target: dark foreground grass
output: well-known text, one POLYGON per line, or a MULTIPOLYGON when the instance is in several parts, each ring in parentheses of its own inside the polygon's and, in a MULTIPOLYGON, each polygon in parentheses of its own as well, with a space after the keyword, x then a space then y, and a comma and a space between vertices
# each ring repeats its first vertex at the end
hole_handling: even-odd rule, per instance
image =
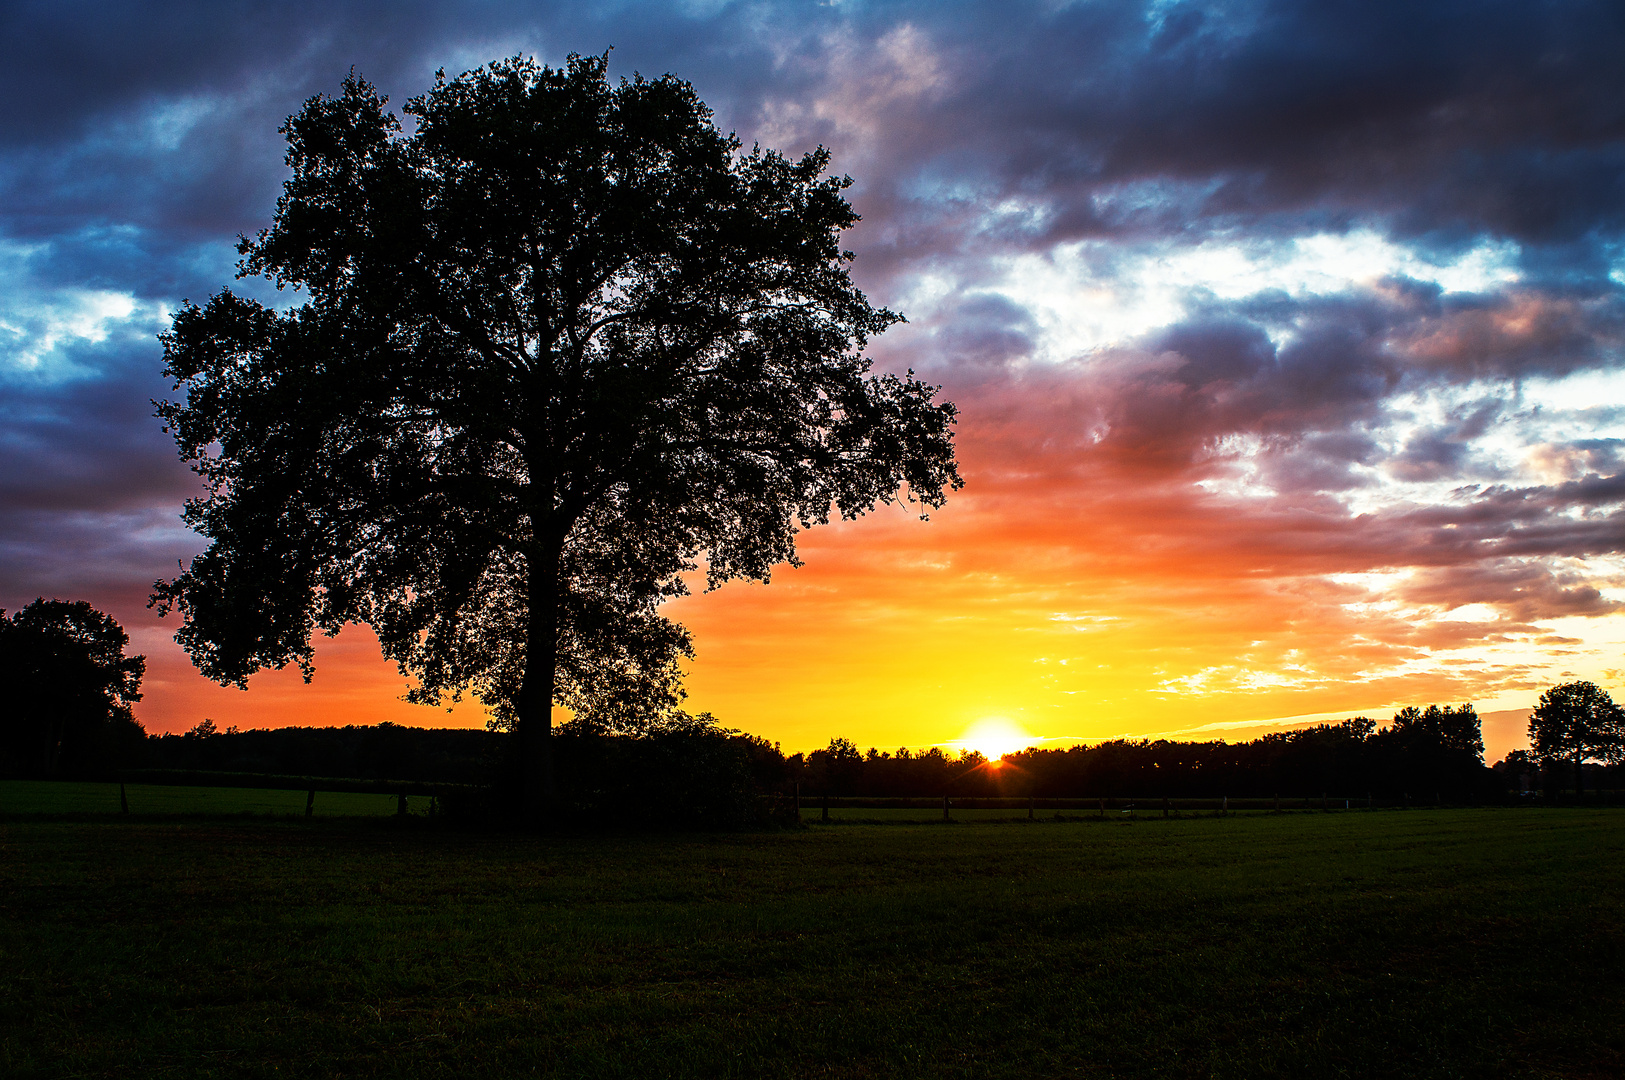
POLYGON ((1516 810, 1386 812, 1107 822, 816 826, 800 832, 698 837, 504 838, 355 822, 97 820, 0 823, 0 1076, 1091 1077, 1609 1077, 1625 1075, 1625 812, 1516 810))

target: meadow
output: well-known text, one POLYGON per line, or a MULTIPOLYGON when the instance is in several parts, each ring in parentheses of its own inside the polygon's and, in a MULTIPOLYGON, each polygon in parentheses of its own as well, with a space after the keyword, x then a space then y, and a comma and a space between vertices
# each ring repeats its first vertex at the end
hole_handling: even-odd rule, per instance
POLYGON ((456 832, 419 818, 302 817, 303 806, 252 815, 222 804, 183 811, 116 814, 58 804, 50 814, 20 813, 0 784, 0 1073, 9 1077, 125 1076, 994 1077, 1597 1077, 1625 1075, 1625 815, 1605 809, 1408 810, 1135 818, 811 823, 803 829, 737 834, 528 836, 456 832))

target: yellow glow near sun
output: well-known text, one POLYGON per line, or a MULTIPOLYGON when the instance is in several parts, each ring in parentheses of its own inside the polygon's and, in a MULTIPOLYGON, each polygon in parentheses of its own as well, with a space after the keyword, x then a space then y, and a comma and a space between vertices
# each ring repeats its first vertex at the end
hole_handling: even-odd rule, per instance
POLYGON ((958 744, 963 748, 978 751, 991 761, 996 761, 1004 754, 1022 750, 1034 744, 1036 740, 1015 722, 1003 717, 989 717, 975 722, 965 732, 958 744))

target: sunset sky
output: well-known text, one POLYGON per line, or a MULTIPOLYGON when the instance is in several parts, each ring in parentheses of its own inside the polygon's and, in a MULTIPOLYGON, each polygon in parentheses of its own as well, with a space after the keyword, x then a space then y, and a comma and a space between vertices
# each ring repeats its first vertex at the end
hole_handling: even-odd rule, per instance
MULTIPOLYGON (((1483 713, 1527 708, 1550 684, 1580 678, 1625 688, 1625 9, 1616 3, 1379 2, 693 3, 0 4, 0 605, 11 611, 39 596, 88 600, 119 617, 150 664, 137 717, 154 733, 197 724, 484 723, 477 702, 443 712, 400 702, 405 683, 362 627, 320 645, 311 686, 289 671, 257 675, 246 693, 205 682, 145 605, 152 584, 202 549, 177 512, 197 487, 151 410, 167 394, 157 336, 184 297, 199 302, 233 282, 236 236, 268 226, 285 172, 278 126, 312 94, 335 91, 351 65, 399 104, 447 73, 520 52, 551 63, 612 47, 611 75, 673 73, 692 82, 726 131, 793 155, 825 144, 863 221, 847 235, 859 286, 909 319, 871 347, 877 368, 916 370, 958 405, 962 490, 926 523, 895 507, 802 536, 803 567, 677 601, 669 612, 696 634, 688 706, 796 751, 845 735, 863 746, 954 744, 975 724, 998 719, 1051 746, 1121 736, 1248 737, 1273 725, 1469 700, 1483 713)), ((1515 717, 1487 730, 1491 760, 1522 740, 1515 717)))

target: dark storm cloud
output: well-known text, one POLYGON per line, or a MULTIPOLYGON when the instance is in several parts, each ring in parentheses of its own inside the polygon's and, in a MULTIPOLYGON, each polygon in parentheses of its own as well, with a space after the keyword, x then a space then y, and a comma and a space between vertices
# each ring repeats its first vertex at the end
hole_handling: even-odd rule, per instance
POLYGON ((153 418, 150 398, 168 388, 153 376, 121 376, 38 389, 28 393, 7 392, 0 402, 0 521, 22 511, 60 511, 70 513, 101 513, 143 508, 159 502, 175 502, 197 491, 197 480, 179 461, 172 442, 153 418))
POLYGON ((967 378, 967 372, 984 371, 995 376, 1010 365, 1024 361, 1033 350, 1039 332, 1031 313, 1016 302, 999 294, 973 293, 953 305, 951 314, 935 323, 930 332, 931 350, 945 362, 959 369, 959 378, 967 378))
MULTIPOLYGON (((176 512, 184 499, 199 492, 198 480, 186 469, 151 414, 150 398, 167 389, 147 357, 136 364, 112 365, 105 377, 20 388, 14 384, 0 389, 0 604, 22 604, 38 595, 77 599, 89 592, 127 612, 140 609, 153 578, 195 552, 196 540, 180 526, 176 512)), ((108 363, 105 351, 96 361, 108 363)))
POLYGON ((437 66, 448 65, 453 73, 506 53, 539 51, 556 63, 569 51, 600 52, 616 37, 654 38, 676 21, 691 31, 667 35, 668 44, 695 46, 699 26, 656 7, 623 25, 631 34, 618 34, 612 8, 594 19, 525 4, 325 4, 6 5, 0 16, 0 92, 11 105, 1 116, 0 225, 9 236, 50 235, 84 222, 118 222, 199 237, 228 237, 264 225, 279 188, 282 142, 275 129, 307 96, 334 91, 352 66, 399 102, 426 89, 437 66))
POLYGON ((1329 460, 1333 454, 1350 454, 1342 462, 1370 460, 1370 443, 1361 430, 1385 419, 1387 398, 1406 376, 1404 363, 1385 347, 1389 323, 1380 316, 1380 303, 1345 298, 1292 305, 1293 336, 1277 347, 1264 326, 1233 314, 1223 317, 1215 313, 1159 331, 1097 376, 1104 384, 1093 396, 1105 434, 1098 440, 1102 448, 1145 465, 1161 461, 1167 468, 1198 468, 1227 437, 1250 436, 1263 456, 1301 448, 1320 461, 1297 478, 1300 483, 1322 476, 1345 488, 1351 484, 1345 468, 1329 460))
POLYGON ((918 29, 916 51, 929 54, 940 81, 908 93, 883 91, 888 64, 905 80, 909 69, 879 46, 836 65, 828 81, 802 90, 825 98, 794 127, 863 161, 862 204, 883 222, 864 241, 904 259, 947 247, 947 235, 1036 249, 1066 239, 1188 236, 1245 229, 1252 235, 1339 231, 1363 221, 1449 256, 1488 234, 1521 243, 1527 272, 1593 288, 1606 278, 1608 244, 1625 226, 1625 9, 1610 3, 1275 3, 1113 4, 864 7, 856 20, 871 39, 902 23, 918 29), (886 137, 866 140, 852 132, 857 113, 887 111, 886 137), (1007 198, 1028 203, 1029 215, 965 215, 963 203, 989 206, 1007 198))
POLYGON ((157 226, 234 232, 262 223, 277 174, 276 123, 309 94, 330 90, 352 64, 398 100, 422 90, 436 65, 464 66, 504 51, 538 51, 547 60, 615 45, 615 70, 678 71, 749 139, 763 126, 791 131, 800 150, 827 141, 859 175, 868 244, 916 254, 974 240, 1038 248, 1063 237, 1186 236, 1193 230, 1341 228, 1362 219, 1450 250, 1484 233, 1520 241, 1539 270, 1543 244, 1564 249, 1555 271, 1606 275, 1597 244, 1625 228, 1625 15, 1616 4, 1526 2, 1145 4, 1108 1, 1072 4, 693 5, 378 4, 304 5, 9 5, 0 16, 0 89, 15 106, 0 117, 6 233, 78 215, 109 220, 133 213, 157 226), (1008 197, 1029 202, 1030 215, 987 215, 986 207, 1008 197), (798 119, 771 122, 781 104, 802 107, 798 119), (884 132, 864 145, 853 124, 884 132), (928 80, 909 58, 931 62, 928 80))
POLYGON ((1485 470, 1475 470, 1471 465, 1473 442, 1479 438, 1500 418, 1501 408, 1498 402, 1475 403, 1469 409, 1457 410, 1447 423, 1420 431, 1413 435, 1389 464, 1389 471, 1400 480, 1458 480, 1467 478, 1486 479, 1485 470))
POLYGON ((113 125, 140 118, 171 103, 229 99, 268 99, 271 116, 286 115, 304 96, 332 88, 352 64, 386 87, 400 79, 422 80, 449 46, 495 39, 509 30, 523 31, 548 22, 545 8, 521 4, 444 4, 407 0, 338 3, 290 2, 271 5, 247 2, 193 2, 159 4, 13 3, 0 7, 0 40, 5 42, 0 91, 12 105, 0 119, 0 146, 61 146, 99 138, 113 125))

